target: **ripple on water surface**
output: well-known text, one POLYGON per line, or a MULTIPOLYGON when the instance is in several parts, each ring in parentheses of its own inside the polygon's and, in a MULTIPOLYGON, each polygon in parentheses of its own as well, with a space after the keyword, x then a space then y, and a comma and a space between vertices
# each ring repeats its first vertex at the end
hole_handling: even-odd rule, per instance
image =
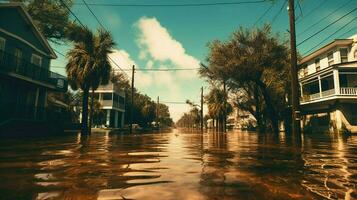
POLYGON ((336 135, 306 135, 301 138, 294 138, 282 133, 276 136, 245 132, 211 133, 202 134, 178 130, 168 133, 136 135, 128 135, 101 133, 94 133, 90 136, 70 135, 61 137, 6 139, 0 140, 0 199, 191 199, 353 199, 357 199, 356 187, 357 179, 357 136, 343 137, 336 135))

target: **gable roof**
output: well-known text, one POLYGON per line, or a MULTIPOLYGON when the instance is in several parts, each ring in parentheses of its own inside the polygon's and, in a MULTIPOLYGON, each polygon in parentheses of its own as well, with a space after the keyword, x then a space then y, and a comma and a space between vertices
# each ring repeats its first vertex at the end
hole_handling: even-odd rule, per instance
POLYGON ((50 52, 49 56, 54 59, 58 57, 57 56, 54 51, 49 44, 47 40, 44 36, 39 30, 31 17, 25 9, 22 3, 18 3, 12 2, 10 3, 0 3, 0 9, 3 8, 16 8, 17 11, 20 12, 20 13, 23 18, 31 27, 31 29, 34 34, 45 48, 50 52))

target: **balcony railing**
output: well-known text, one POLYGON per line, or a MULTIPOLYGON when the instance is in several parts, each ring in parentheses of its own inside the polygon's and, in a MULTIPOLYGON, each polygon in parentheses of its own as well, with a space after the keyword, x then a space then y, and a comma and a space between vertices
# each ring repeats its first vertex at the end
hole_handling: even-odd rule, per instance
POLYGON ((335 89, 333 88, 334 89, 326 90, 321 92, 322 97, 327 97, 335 94, 335 89))
POLYGON ((33 64, 27 60, 22 58, 18 58, 13 55, 3 51, 0 51, 0 72, 10 73, 14 73, 31 79, 37 81, 54 86, 57 90, 67 91, 68 83, 66 77, 51 71, 50 70, 33 64))
POLYGON ((357 95, 357 87, 341 87, 340 90, 340 94, 343 95, 357 95))
POLYGON ((102 100, 101 102, 100 100, 101 106, 106 107, 112 107, 120 109, 123 109, 124 111, 125 107, 123 103, 115 102, 112 100, 102 100))

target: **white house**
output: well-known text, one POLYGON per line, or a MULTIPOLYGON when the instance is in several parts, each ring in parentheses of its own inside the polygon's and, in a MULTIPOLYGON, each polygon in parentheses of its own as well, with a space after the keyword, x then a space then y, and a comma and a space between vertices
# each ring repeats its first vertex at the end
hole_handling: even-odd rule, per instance
POLYGON ((357 34, 347 39, 336 39, 323 47, 306 56, 300 62, 299 81, 301 92, 301 108, 303 115, 303 126, 306 128, 313 124, 315 130, 320 129, 334 131, 348 130, 352 132, 357 132, 357 34))
POLYGON ((119 128, 124 126, 125 104, 125 94, 123 90, 118 84, 111 83, 107 85, 100 85, 96 91, 95 89, 95 99, 97 99, 101 105, 103 110, 105 111, 105 120, 101 123, 107 127, 115 128, 119 128))

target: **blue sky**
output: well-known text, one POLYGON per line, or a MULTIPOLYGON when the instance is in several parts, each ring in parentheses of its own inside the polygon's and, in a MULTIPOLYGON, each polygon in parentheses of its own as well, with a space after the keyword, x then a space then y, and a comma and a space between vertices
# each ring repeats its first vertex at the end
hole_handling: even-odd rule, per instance
MULTIPOLYGON (((266 22, 272 24, 273 32, 279 32, 282 38, 286 37, 289 29, 286 0, 276 0, 274 4, 269 2, 239 5, 228 5, 193 7, 134 7, 100 6, 89 5, 105 27, 110 30, 117 44, 115 52, 111 57, 124 69, 130 69, 133 63, 140 68, 196 68, 199 62, 204 62, 208 53, 207 43, 215 39, 224 40, 228 39, 231 33, 241 27, 252 27, 257 20, 267 9, 271 8, 256 26, 260 26, 266 22)), ((189 99, 199 103, 200 87, 208 85, 193 71, 179 72, 137 72, 135 76, 137 89, 155 99, 158 95, 162 101, 177 101, 182 102, 189 99)), ((357 0, 304 0, 300 1, 302 16, 299 7, 296 8, 296 16, 299 16, 296 25, 298 43, 350 11, 357 6, 357 0), (304 32, 306 28, 324 18, 321 22, 304 32), (332 15, 328 15, 340 6, 344 6, 332 15)), ((119 1, 99 0, 87 0, 86 3, 117 4, 179 4, 225 2, 238 2, 244 0, 202 0, 198 1, 178 0, 123 0, 119 1)), ((324 31, 309 40, 298 46, 298 51, 303 54, 329 36, 341 27, 349 22, 357 16, 357 11, 345 17, 324 31)), ((92 29, 96 29, 99 25, 95 19, 84 5, 76 4, 71 8, 81 21, 92 29)), ((324 44, 338 37, 345 38, 357 33, 357 25, 356 20, 329 38, 324 44), (349 32, 352 28, 356 28, 349 32)), ((188 105, 180 105, 168 104, 174 120, 178 119, 182 113, 189 110, 188 105)), ((65 75, 64 67, 67 59, 58 54, 58 59, 52 61, 52 70, 65 75)), ((53 45, 54 48, 64 54, 70 46, 67 45, 53 45)), ((83 3, 79 0, 75 3, 83 3)))

